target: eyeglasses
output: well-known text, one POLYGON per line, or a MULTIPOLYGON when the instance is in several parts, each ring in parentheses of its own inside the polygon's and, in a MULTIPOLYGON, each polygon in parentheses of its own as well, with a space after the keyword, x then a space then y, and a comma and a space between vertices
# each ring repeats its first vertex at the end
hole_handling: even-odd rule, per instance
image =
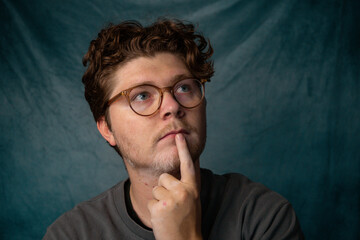
POLYGON ((175 100, 183 107, 189 109, 194 108, 199 105, 202 101, 204 97, 205 93, 205 89, 204 84, 209 80, 205 79, 197 80, 199 79, 184 79, 175 83, 173 86, 161 88, 148 84, 139 85, 122 91, 116 95, 108 101, 108 106, 117 101, 120 97, 124 95, 128 102, 131 109, 137 114, 143 116, 149 116, 157 112, 161 105, 163 97, 165 91, 169 91, 172 95, 175 100))

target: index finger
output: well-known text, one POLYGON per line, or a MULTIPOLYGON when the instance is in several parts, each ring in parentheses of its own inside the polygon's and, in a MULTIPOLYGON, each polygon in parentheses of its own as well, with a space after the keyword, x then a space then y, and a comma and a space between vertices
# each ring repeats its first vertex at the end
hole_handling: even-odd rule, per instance
POLYGON ((186 141, 184 137, 181 133, 180 133, 176 135, 176 144, 180 161, 180 165, 181 179, 182 182, 188 183, 193 185, 196 184, 195 169, 194 164, 189 151, 186 141))

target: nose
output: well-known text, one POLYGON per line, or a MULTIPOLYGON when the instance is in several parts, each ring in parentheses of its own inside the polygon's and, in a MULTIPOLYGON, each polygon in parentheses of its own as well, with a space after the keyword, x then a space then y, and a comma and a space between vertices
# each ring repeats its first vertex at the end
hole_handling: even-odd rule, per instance
POLYGON ((162 102, 160 108, 160 115, 162 119, 166 119, 172 117, 180 118, 184 116, 185 114, 184 110, 183 109, 180 104, 176 101, 170 91, 164 91, 163 94, 162 102))

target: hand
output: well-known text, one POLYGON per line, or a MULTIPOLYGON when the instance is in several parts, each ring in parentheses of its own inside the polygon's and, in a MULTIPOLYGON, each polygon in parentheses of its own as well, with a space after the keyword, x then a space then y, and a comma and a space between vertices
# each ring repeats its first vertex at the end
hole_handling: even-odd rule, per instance
POLYGON ((158 186, 153 188, 153 200, 149 201, 148 206, 151 217, 151 223, 156 240, 167 239, 165 240, 196 239, 202 239, 201 234, 201 206, 199 192, 196 180, 196 175, 195 168, 184 137, 182 134, 177 134, 175 139, 180 161, 180 167, 181 179, 179 180, 169 174, 165 173, 160 176, 158 182, 158 186))

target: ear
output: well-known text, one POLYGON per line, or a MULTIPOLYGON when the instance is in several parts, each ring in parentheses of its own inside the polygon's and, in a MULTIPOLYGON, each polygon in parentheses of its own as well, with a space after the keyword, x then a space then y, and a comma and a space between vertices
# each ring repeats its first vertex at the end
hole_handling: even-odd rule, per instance
POLYGON ((115 146, 116 144, 115 138, 114 138, 113 134, 109 128, 104 116, 97 121, 97 127, 99 131, 104 138, 110 145, 115 146))

